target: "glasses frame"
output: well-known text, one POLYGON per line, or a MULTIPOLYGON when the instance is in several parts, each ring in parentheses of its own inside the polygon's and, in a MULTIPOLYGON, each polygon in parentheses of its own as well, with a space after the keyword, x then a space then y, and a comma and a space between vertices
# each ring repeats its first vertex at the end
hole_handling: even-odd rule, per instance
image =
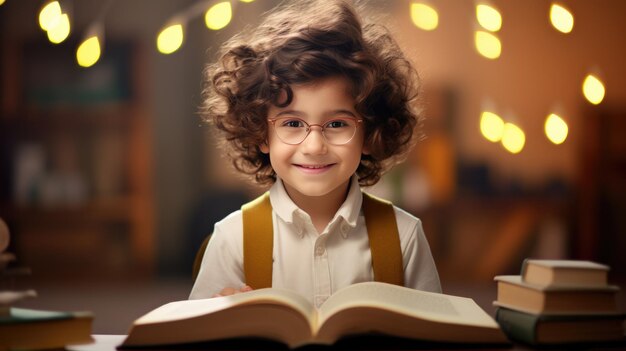
POLYGON ((304 120, 300 118, 296 117, 276 117, 274 118, 268 118, 267 121, 271 123, 274 129, 276 129, 275 122, 279 120, 297 120, 302 122, 306 127, 306 133, 304 137, 300 142, 296 143, 290 143, 283 140, 277 132, 276 135, 281 142, 288 145, 298 145, 304 142, 312 130, 312 127, 316 126, 320 128, 321 133, 325 141, 329 144, 337 146, 345 145, 351 142, 354 137, 359 126, 363 121, 363 119, 356 118, 350 117, 342 117, 332 118, 325 121, 321 124, 309 124, 304 120), (351 120, 357 122, 353 134, 346 142, 338 144, 333 142, 329 141, 325 134, 325 129, 327 129, 323 126, 329 122, 337 120, 351 120))

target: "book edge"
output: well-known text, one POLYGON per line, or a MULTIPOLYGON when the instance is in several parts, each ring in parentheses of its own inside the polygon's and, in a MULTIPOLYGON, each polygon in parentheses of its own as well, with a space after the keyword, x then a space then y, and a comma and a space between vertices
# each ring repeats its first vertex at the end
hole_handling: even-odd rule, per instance
POLYGON ((523 267, 530 265, 535 265, 552 269, 569 269, 592 270, 610 271, 610 266, 596 262, 583 260, 550 260, 536 259, 526 258, 523 263, 523 267), (587 263, 590 265, 580 266, 576 266, 567 263, 569 262, 587 263), (549 264, 549 262, 553 262, 556 264, 549 264))
POLYGON ((536 311, 519 307, 514 305, 500 302, 496 300, 492 304, 497 307, 501 307, 533 315, 539 315, 551 317, 556 316, 560 316, 565 317, 570 316, 589 316, 594 315, 617 316, 623 315, 625 314, 619 311, 603 313, 599 313, 596 311, 588 311, 590 312, 582 311, 570 311, 572 312, 554 311, 536 311))
POLYGON ((591 286, 589 285, 541 285, 528 283, 522 279, 522 276, 516 275, 499 275, 494 277, 494 281, 507 283, 520 286, 534 290, 541 291, 595 291, 616 292, 620 291, 620 287, 616 285, 591 286))

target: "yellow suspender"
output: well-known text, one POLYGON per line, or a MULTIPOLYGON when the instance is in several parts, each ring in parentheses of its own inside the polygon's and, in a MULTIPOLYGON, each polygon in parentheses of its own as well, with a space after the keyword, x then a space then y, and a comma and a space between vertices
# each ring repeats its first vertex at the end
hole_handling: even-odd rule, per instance
POLYGON ((394 210, 392 204, 387 201, 363 192, 363 208, 369 240, 374 276, 374 280, 402 286, 404 285, 403 261, 400 242, 394 210))
POLYGON ((268 191, 261 196, 254 200, 242 206, 243 228, 243 245, 244 269, 246 284, 255 289, 270 287, 272 286, 273 250, 273 238, 272 209, 268 191))
MULTIPOLYGON (((363 208, 370 245, 375 281, 404 285, 402 255, 395 214, 391 203, 363 192, 363 208)), ((272 286, 272 266, 273 235, 272 210, 268 191, 260 197, 242 206, 243 226, 243 248, 245 280, 248 285, 255 289, 272 286)))

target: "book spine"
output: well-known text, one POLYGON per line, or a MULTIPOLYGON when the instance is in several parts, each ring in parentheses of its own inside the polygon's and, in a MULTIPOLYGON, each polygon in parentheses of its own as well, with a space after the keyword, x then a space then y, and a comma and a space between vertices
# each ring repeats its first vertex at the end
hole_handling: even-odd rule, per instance
POLYGON ((539 317, 536 315, 525 313, 501 307, 498 307, 496 311, 496 320, 502 330, 507 336, 510 339, 530 344, 534 344, 537 342, 536 337, 536 328, 539 317))

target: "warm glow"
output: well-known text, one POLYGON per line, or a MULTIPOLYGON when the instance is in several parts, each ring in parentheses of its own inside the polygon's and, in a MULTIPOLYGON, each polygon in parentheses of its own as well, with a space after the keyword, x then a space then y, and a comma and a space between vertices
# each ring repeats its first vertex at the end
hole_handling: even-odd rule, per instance
POLYGON ((246 3, 250 3, 254 1, 255 0, 239 0, 242 2, 246 3))
POLYGON ((480 129, 483 136, 488 140, 492 142, 497 142, 501 140, 504 128, 504 122, 501 117, 491 112, 486 111, 482 113, 480 121, 480 129))
POLYGON ((0 0, 0 5, 3 5, 5 2, 5 0, 0 0))
POLYGON ((56 24, 62 14, 60 5, 58 1, 53 1, 44 6, 41 10, 39 14, 39 24, 41 28, 45 31, 47 31, 56 24))
POLYGON ((517 126, 511 123, 505 123, 502 138, 502 144, 507 151, 514 154, 521 152, 525 144, 525 135, 523 131, 517 126))
POLYGON ((52 25, 52 27, 49 27, 47 33, 49 41, 55 44, 58 44, 64 41, 69 35, 70 31, 70 27, 69 16, 66 14, 62 14, 52 25))
POLYGON ((501 43, 497 36, 491 33, 483 31, 475 31, 475 43, 477 51, 483 56, 490 59, 497 59, 501 54, 501 43))
POLYGON ((89 67, 96 63, 99 59, 101 54, 101 50, 99 41, 97 36, 92 36, 79 45, 76 54, 77 61, 80 66, 85 67, 89 67))
POLYGON ((210 8, 208 10, 205 15, 205 20, 206 26, 210 29, 214 30, 218 30, 223 28, 227 26, 230 22, 232 17, 232 10, 231 5, 229 1, 225 1, 216 4, 210 8))
POLYGON ((595 76, 590 74, 585 79, 582 87, 585 98, 591 103, 595 105, 601 103, 604 97, 605 93, 605 88, 603 83, 595 76))
POLYGON ((559 116, 555 114, 550 114, 547 118, 545 122, 544 128, 546 135, 550 141, 557 145, 562 144, 566 140, 568 133, 568 126, 566 122, 559 116))
POLYGON ((428 5, 421 3, 412 3, 410 10, 411 14, 411 18, 414 24, 419 28, 424 30, 429 31, 436 29, 438 25, 438 14, 436 10, 432 7, 428 5))
POLYGON ((572 31, 574 24, 574 18, 572 14, 564 7, 553 2, 550 9, 550 18, 551 22, 555 29, 563 33, 569 33, 572 31))
POLYGON ((476 6, 476 16, 479 24, 485 29, 492 32, 500 31, 502 24, 502 18, 500 12, 495 8, 485 4, 480 4, 476 6))
POLYGON ((157 45, 158 51, 164 54, 169 54, 174 52, 180 48, 182 44, 184 36, 183 33, 183 26, 180 24, 174 24, 162 30, 159 34, 157 38, 157 45))

